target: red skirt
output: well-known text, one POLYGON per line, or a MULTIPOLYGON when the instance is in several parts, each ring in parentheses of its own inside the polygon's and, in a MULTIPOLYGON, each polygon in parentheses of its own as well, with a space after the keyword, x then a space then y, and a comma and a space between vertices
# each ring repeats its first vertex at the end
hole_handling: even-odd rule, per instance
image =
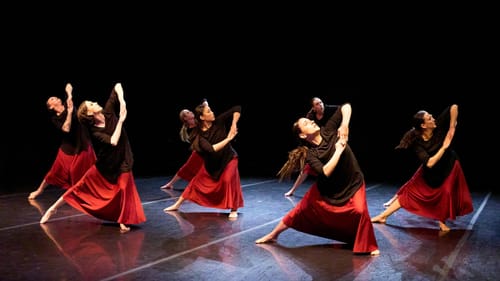
POLYGON ((353 246, 353 253, 369 253, 378 249, 378 245, 376 241, 373 226, 371 222, 366 200, 366 192, 365 183, 343 206, 337 206, 331 205, 322 199, 315 182, 301 200, 283 219, 284 224, 298 231, 346 243, 353 246))
POLYGON ((441 186, 437 188, 433 188, 427 185, 423 177, 423 168, 420 166, 410 180, 405 183, 397 192, 398 197, 401 207, 414 214, 436 220, 443 221, 449 219, 454 220, 458 216, 462 216, 472 212, 473 208, 470 192, 459 161, 455 161, 454 167, 441 186))
POLYGON ((238 158, 236 157, 230 161, 217 181, 212 178, 203 164, 199 171, 186 187, 181 196, 186 199, 196 203, 202 206, 214 208, 235 210, 244 206, 244 203, 238 167, 238 158))
POLYGON ((177 175, 184 180, 189 181, 195 176, 203 165, 203 159, 200 155, 200 154, 193 150, 190 156, 183 166, 178 170, 177 175))
POLYGON ((49 171, 45 176, 45 180, 48 184, 60 187, 64 189, 67 189, 78 182, 86 172, 95 162, 96 159, 95 152, 90 144, 86 150, 82 150, 79 154, 71 155, 66 154, 59 148, 56 158, 49 171))
POLYGON ((77 184, 69 188, 63 195, 64 200, 70 205, 76 209, 82 212, 102 220, 113 221, 125 224, 138 224, 146 221, 144 210, 137 190, 132 172, 121 173, 116 184, 109 183, 93 165, 77 184))

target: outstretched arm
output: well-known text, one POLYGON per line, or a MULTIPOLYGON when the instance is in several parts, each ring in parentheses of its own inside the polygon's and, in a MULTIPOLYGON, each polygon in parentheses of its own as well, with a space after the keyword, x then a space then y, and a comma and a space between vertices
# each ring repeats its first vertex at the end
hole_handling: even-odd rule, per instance
POLYGON ((427 167, 432 168, 442 157, 446 150, 450 145, 454 136, 456 124, 457 124, 458 110, 458 106, 454 103, 450 108, 450 125, 447 133, 443 141, 443 143, 441 147, 436 154, 429 158, 427 162, 427 167))
POLYGON ((117 95, 118 99, 120 103, 120 114, 119 119, 110 140, 111 145, 116 146, 118 143, 119 139, 121 135, 122 127, 127 115, 126 103, 124 99, 123 89, 121 83, 117 83, 115 86, 115 91, 117 95))
POLYGON ((67 114, 66 119, 61 128, 64 132, 69 132, 71 128, 72 117, 74 108, 73 104, 72 95, 72 85, 69 83, 67 83, 65 89, 65 90, 67 94, 66 104, 66 108, 67 114))

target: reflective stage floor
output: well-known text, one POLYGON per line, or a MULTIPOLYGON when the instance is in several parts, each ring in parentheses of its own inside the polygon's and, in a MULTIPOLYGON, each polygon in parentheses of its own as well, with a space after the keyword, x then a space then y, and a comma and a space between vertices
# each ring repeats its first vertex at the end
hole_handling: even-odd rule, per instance
MULTIPOLYGON (((475 212, 446 223, 453 229, 443 236, 439 231, 437 222, 410 214, 402 209, 391 216, 385 225, 373 224, 381 255, 375 257, 355 255, 340 242, 309 235, 290 229, 281 234, 276 244, 254 244, 255 240, 272 230, 280 220, 302 197, 312 182, 307 180, 291 198, 283 196, 293 182, 280 182, 271 178, 242 178, 245 207, 239 210, 239 217, 234 222, 227 219, 228 211, 201 207, 188 201, 183 204, 178 212, 164 213, 163 209, 173 203, 181 193, 186 182, 178 182, 174 190, 162 190, 158 188, 167 181, 168 177, 135 179, 148 221, 133 227, 129 233, 120 234, 117 223, 101 221, 78 212, 67 205, 60 208, 45 225, 38 224, 43 212, 63 193, 62 189, 50 187, 34 201, 26 199, 31 189, 23 188, 20 192, 0 195, 0 237, 2 253, 0 260, 0 280, 258 280, 498 280, 500 273, 500 199, 497 193, 471 190, 475 212)), ((398 187, 390 184, 367 183, 367 199, 371 217, 383 210, 383 203, 395 193, 398 187)))

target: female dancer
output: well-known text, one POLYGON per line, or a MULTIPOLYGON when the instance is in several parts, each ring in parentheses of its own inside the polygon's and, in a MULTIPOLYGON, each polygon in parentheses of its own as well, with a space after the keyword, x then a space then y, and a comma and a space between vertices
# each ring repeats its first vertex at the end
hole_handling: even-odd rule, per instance
MULTIPOLYGON (((172 179, 168 182, 160 187, 162 189, 173 189, 174 185, 178 181, 182 179, 189 182, 196 174, 199 170, 203 164, 203 160, 199 154, 194 150, 192 150, 191 154, 187 160, 176 173, 172 179)), ((197 125, 197 123, 193 112, 188 109, 182 109, 179 114, 179 118, 183 124, 180 130, 179 134, 182 141, 188 143, 190 142, 190 135, 193 130, 197 125)), ((203 102, 208 104, 205 99, 203 102)))
POLYGON ((237 122, 239 121, 241 110, 241 106, 235 106, 216 117, 210 107, 207 103, 203 103, 195 108, 195 114, 198 124, 192 136, 192 144, 193 150, 197 151, 203 158, 204 164, 197 174, 189 183, 177 201, 172 205, 164 209, 164 211, 176 211, 186 199, 203 206, 222 209, 230 209, 229 218, 236 219, 238 215, 237 210, 245 205, 244 204, 238 167, 238 155, 230 143, 237 134, 237 122), (228 133, 226 129, 226 124, 231 120, 231 126, 228 133))
POLYGON ((388 217, 402 207, 409 212, 438 221, 440 230, 446 232, 451 229, 444 223, 448 219, 454 220, 458 216, 462 216, 472 212, 473 208, 470 192, 457 155, 450 145, 454 136, 458 117, 458 106, 454 104, 449 106, 435 120, 433 115, 424 110, 418 111, 413 118, 413 128, 406 132, 396 149, 413 149, 421 164, 413 176, 401 187, 393 198, 388 201, 389 205, 386 210, 370 220, 375 223, 385 223, 388 217))
MULTIPOLYGON (((341 106, 329 119, 325 126, 321 128, 313 121, 307 118, 301 118, 293 125, 293 130, 299 137, 307 142, 309 146, 302 146, 303 153, 307 158, 307 162, 318 175, 317 180, 306 193, 303 198, 279 223, 271 232, 254 241, 258 243, 274 242, 283 231, 290 228, 306 233, 344 242, 353 246, 353 253, 360 254, 380 255, 376 241, 367 206, 364 176, 353 152, 347 143, 349 130, 348 126, 351 115, 351 105, 347 103, 341 106)), ((294 165, 289 165, 291 172, 294 165)))
POLYGON ((51 121, 56 128, 61 131, 62 139, 56 158, 49 171, 45 176, 37 189, 29 194, 28 199, 32 200, 39 196, 44 191, 47 186, 52 185, 66 189, 75 184, 94 163, 96 158, 87 130, 83 129, 77 118, 76 112, 74 108, 72 96, 73 88, 71 84, 67 83, 65 89, 67 96, 65 105, 60 98, 53 96, 48 98, 46 105, 48 110, 52 113, 51 121))
POLYGON ((135 183, 132 171, 133 162, 133 156, 128 137, 123 125, 127 115, 127 110, 121 83, 117 83, 114 87, 104 109, 97 102, 85 101, 79 106, 77 115, 81 123, 89 127, 97 157, 96 162, 78 182, 67 190, 46 212, 41 219, 40 223, 46 223, 59 207, 67 203, 77 210, 102 220, 115 221, 120 224, 120 232, 125 233, 131 229, 126 224, 138 224, 146 221, 146 219, 140 198, 135 183), (118 109, 120 116, 115 116, 118 109))

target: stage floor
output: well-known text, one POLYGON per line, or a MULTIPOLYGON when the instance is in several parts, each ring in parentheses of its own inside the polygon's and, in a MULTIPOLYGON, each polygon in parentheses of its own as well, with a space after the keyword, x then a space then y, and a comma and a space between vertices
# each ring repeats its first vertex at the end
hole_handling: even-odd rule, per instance
MULTIPOLYGON (((402 209, 391 216, 385 224, 374 224, 375 233, 381 254, 375 257, 355 255, 340 242, 309 235, 290 229, 281 234, 276 244, 254 244, 255 240, 272 230, 280 220, 302 197, 312 182, 308 180, 298 189, 293 197, 283 196, 293 182, 280 182, 272 178, 241 178, 246 207, 239 209, 239 217, 234 222, 227 219, 228 211, 206 208, 186 201, 177 212, 166 213, 162 211, 177 199, 186 183, 181 180, 172 191, 159 189, 170 177, 135 179, 148 221, 133 227, 130 233, 120 234, 117 223, 102 221, 80 213, 68 205, 61 207, 45 225, 38 224, 43 213, 64 191, 51 186, 35 200, 26 199, 31 190, 20 187, 18 193, 0 194, 0 240, 2 252, 0 260, 0 280, 7 280, 267 280, 498 280, 500 273, 500 197, 487 191, 471 191, 474 204, 474 212, 447 223, 452 230, 443 236, 439 231, 437 222, 411 214, 402 209)), ((367 200, 371 217, 383 210, 383 203, 396 192, 398 186, 381 183, 367 183, 367 200)))

